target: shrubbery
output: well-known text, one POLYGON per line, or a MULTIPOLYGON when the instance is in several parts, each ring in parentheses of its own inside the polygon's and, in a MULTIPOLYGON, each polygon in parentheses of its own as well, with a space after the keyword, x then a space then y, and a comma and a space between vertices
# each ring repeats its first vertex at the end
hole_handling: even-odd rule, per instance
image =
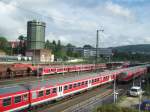
POLYGON ((138 110, 136 110, 128 108, 123 107, 119 107, 113 104, 109 105, 104 105, 97 108, 96 108, 94 112, 138 112, 138 110))

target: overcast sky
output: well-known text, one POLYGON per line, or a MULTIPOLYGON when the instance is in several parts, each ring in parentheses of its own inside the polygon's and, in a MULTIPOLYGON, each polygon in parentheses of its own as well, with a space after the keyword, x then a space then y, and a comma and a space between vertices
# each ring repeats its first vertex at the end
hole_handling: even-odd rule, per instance
POLYGON ((104 32, 99 32, 100 40, 100 46, 105 47, 125 45, 136 44, 150 44, 150 0, 0 0, 0 35, 8 37, 9 40, 15 40, 20 34, 26 35, 26 21, 35 19, 46 22, 46 39, 49 39, 51 41, 55 39, 56 40, 60 39, 63 43, 71 43, 77 46, 82 46, 85 44, 90 44, 95 46, 96 36, 96 29, 104 29, 104 32))

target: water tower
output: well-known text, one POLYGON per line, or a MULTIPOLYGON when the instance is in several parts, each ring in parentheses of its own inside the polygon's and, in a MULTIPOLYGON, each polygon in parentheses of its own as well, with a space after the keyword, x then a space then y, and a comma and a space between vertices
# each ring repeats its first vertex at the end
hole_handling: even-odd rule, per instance
POLYGON ((35 50, 44 49, 45 39, 45 30, 46 24, 44 22, 40 22, 35 20, 31 21, 28 21, 27 24, 27 46, 28 50, 35 50))

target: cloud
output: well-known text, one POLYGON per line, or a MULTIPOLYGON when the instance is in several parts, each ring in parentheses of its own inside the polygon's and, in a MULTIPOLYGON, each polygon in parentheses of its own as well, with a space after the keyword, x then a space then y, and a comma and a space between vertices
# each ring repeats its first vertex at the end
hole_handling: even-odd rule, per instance
POLYGON ((132 15, 131 11, 127 8, 125 8, 117 4, 113 4, 112 2, 107 2, 106 7, 106 9, 112 13, 113 14, 118 16, 122 16, 127 18, 131 18, 132 16, 132 15))
MULTIPOLYGON (((26 23, 28 20, 37 19, 46 22, 46 39, 53 40, 60 40, 64 43, 71 43, 77 46, 82 46, 85 44, 90 44, 95 46, 96 36, 96 30, 100 28, 104 28, 104 32, 99 34, 100 38, 100 46, 103 47, 116 46, 120 45, 149 43, 150 31, 149 33, 150 26, 149 21, 145 19, 150 17, 148 11, 147 13, 143 13, 145 10, 145 4, 141 5, 136 5, 136 7, 132 6, 126 4, 126 5, 112 1, 88 0, 42 0, 44 1, 38 0, 8 0, 5 2, 0 2, 0 8, 1 6, 0 15, 0 35, 6 36, 10 40, 16 39, 20 34, 26 34, 26 23)), ((147 5, 147 10, 149 9, 147 5)))

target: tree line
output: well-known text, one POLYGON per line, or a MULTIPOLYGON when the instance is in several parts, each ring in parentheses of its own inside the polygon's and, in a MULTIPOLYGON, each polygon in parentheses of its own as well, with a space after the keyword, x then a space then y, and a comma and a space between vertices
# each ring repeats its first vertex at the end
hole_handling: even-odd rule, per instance
MULTIPOLYGON (((81 54, 78 52, 73 51, 72 48, 75 47, 75 46, 69 43, 67 45, 63 45, 61 42, 61 40, 58 40, 57 43, 54 39, 53 41, 46 40, 45 44, 44 48, 45 46, 45 49, 51 50, 53 54, 54 54, 56 58, 60 58, 65 60, 66 59, 70 57, 81 57, 81 54)), ((6 37, 2 36, 0 36, 0 50, 1 50, 7 53, 8 55, 17 54, 25 55, 25 51, 27 50, 27 37, 26 37, 22 35, 21 34, 18 38, 18 42, 19 41, 17 45, 18 46, 13 47, 15 46, 11 46, 11 45, 8 41, 6 37)))
MULTIPOLYGON (((45 49, 51 50, 52 51, 52 55, 53 53, 57 59, 61 59, 66 60, 73 57, 74 58, 82 57, 82 54, 79 52, 73 50, 73 48, 76 48, 76 46, 75 46, 70 43, 69 43, 65 45, 64 46, 61 42, 61 40, 55 41, 57 40, 51 40, 53 41, 47 40, 46 39, 45 45, 45 49)), ((18 41, 17 46, 14 47, 10 45, 6 37, 2 36, 0 36, 0 51, 4 51, 5 52, 9 55, 19 55, 17 54, 25 55, 25 53, 27 49, 27 37, 26 37, 22 35, 21 34, 18 38, 18 41)), ((142 61, 140 62, 146 61, 150 61, 149 55, 145 54, 142 54, 138 53, 134 54, 127 52, 119 52, 116 50, 114 50, 113 53, 114 54, 111 58, 111 61, 142 61)), ((93 46, 88 45, 84 45, 83 49, 84 48, 90 48, 93 46)), ((89 60, 91 60, 90 58, 89 60)))
POLYGON ((75 48, 75 46, 69 43, 67 45, 63 45, 60 40, 57 41, 57 43, 54 39, 51 43, 48 39, 45 43, 45 49, 47 49, 51 50, 53 54, 54 54, 56 58, 61 58, 65 60, 66 59, 69 57, 73 57, 78 58, 76 57, 81 57, 81 54, 79 52, 75 52, 72 48, 75 48))

